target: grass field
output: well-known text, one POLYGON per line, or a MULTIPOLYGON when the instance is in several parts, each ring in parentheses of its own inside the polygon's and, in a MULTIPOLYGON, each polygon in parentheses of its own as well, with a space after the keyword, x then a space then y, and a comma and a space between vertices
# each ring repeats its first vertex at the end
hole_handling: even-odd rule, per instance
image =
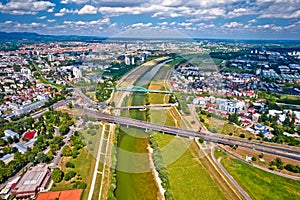
POLYGON ((226 199, 225 195, 216 182, 212 179, 207 170, 202 164, 200 159, 198 158, 198 154, 193 147, 188 144, 190 144, 187 140, 178 138, 174 140, 174 136, 169 135, 165 134, 156 133, 154 136, 162 152, 163 158, 165 163, 169 163, 172 158, 176 156, 178 159, 166 167, 169 173, 170 187, 175 199, 226 199), (184 153, 181 156, 180 153, 184 153))
POLYGON ((233 124, 229 124, 227 120, 222 120, 212 117, 209 118, 205 115, 201 115, 201 116, 205 121, 204 123, 209 125, 209 130, 215 133, 225 134, 227 135, 231 133, 233 133, 234 136, 238 136, 241 134, 245 134, 246 138, 253 137, 251 138, 256 138, 256 136, 247 131, 242 128, 238 127, 233 124))
POLYGON ((269 199, 276 200, 289 199, 291 200, 296 199, 300 199, 300 186, 299 181, 289 179, 276 175, 263 171, 240 161, 236 159, 232 158, 222 151, 215 150, 215 154, 217 158, 222 158, 221 163, 235 179, 248 193, 254 199, 269 199))
MULTIPOLYGON (((170 187, 175 199, 226 199, 224 192, 220 188, 220 187, 210 175, 207 169, 203 165, 198 155, 198 153, 192 145, 192 141, 160 133, 155 133, 154 137, 160 147, 164 162, 167 166, 167 169, 169 173, 170 187)), ((152 122, 172 126, 182 127, 183 125, 180 115, 173 108, 169 110, 151 110, 151 116, 152 122)))
MULTIPOLYGON (((76 159, 74 159, 71 157, 63 157, 60 166, 61 170, 66 174, 67 172, 72 170, 76 172, 77 174, 77 179, 81 179, 87 184, 87 188, 83 191, 82 198, 83 199, 87 199, 93 175, 95 163, 96 163, 96 157, 99 145, 101 133, 102 131, 101 125, 100 128, 96 130, 96 135, 92 136, 92 135, 87 134, 87 130, 81 130, 80 133, 83 137, 82 141, 87 145, 84 148, 80 150, 80 153, 76 159), (69 161, 75 164, 75 168, 74 169, 68 168, 65 167, 65 164, 69 161)), ((64 180, 53 187, 52 188, 53 191, 72 189, 72 185, 71 181, 75 180, 75 178, 74 178, 69 181, 64 180)))
POLYGON ((70 181, 66 181, 64 180, 59 183, 55 184, 51 189, 51 191, 57 191, 73 189, 72 186, 71 181, 75 180, 76 179, 82 179, 86 184, 87 182, 87 188, 83 191, 82 198, 80 198, 84 200, 87 199, 93 175, 94 168, 96 160, 94 156, 88 151, 86 147, 84 147, 84 148, 80 150, 80 153, 76 159, 71 158, 63 157, 62 161, 60 165, 61 170, 65 173, 72 170, 76 172, 77 174, 76 178, 71 179, 70 181), (66 169, 65 164, 69 161, 75 164, 75 168, 73 169, 67 168, 66 169))

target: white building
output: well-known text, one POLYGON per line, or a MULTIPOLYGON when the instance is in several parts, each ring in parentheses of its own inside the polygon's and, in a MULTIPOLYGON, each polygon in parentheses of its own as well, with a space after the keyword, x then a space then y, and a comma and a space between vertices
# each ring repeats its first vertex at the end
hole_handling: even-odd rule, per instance
POLYGON ((21 106, 17 109, 13 111, 14 115, 18 116, 19 115, 30 112, 41 107, 48 101, 48 97, 44 96, 42 97, 44 98, 40 97, 39 96, 39 101, 32 103, 24 105, 21 106))
POLYGON ((126 65, 130 65, 130 59, 127 55, 125 58, 125 63, 126 65))
POLYGON ((241 100, 230 100, 217 98, 216 101, 217 104, 219 104, 219 109, 223 111, 226 111, 232 113, 237 113, 241 112, 244 108, 245 106, 245 102, 241 100))
POLYGON ((5 137, 11 137, 11 138, 15 137, 19 138, 19 134, 13 131, 9 130, 6 130, 4 131, 5 137))
POLYGON ((74 67, 73 70, 73 74, 76 79, 78 79, 82 77, 82 73, 81 70, 76 67, 74 67))

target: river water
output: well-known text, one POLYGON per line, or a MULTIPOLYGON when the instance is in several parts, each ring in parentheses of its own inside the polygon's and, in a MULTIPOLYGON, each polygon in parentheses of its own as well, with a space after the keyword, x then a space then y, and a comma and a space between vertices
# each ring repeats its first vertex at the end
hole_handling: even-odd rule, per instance
MULTIPOLYGON (((117 168, 117 184, 116 195, 117 199, 124 200, 158 199, 160 195, 155 180, 151 171, 148 152, 149 138, 147 133, 142 129, 132 128, 124 126, 120 126, 120 135, 118 143, 117 168)), ((171 59, 155 66, 149 71, 138 79, 135 85, 137 86, 146 87, 162 66, 168 62, 172 61, 171 59)), ((126 103, 126 105, 145 105, 145 94, 141 93, 133 93, 126 103)), ((138 110, 132 110, 128 111, 126 110, 120 115, 146 121, 146 115, 144 111, 138 110)))

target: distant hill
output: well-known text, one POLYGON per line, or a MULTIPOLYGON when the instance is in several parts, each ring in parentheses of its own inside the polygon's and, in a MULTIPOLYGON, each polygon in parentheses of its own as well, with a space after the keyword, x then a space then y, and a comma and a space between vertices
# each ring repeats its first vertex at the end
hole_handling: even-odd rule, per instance
POLYGON ((107 39, 103 37, 85 36, 67 35, 56 36, 52 35, 44 35, 36 33, 30 32, 9 32, 11 33, 5 32, 0 32, 0 41, 4 42, 7 41, 18 41, 22 40, 37 41, 98 41, 98 42, 102 40, 107 39))

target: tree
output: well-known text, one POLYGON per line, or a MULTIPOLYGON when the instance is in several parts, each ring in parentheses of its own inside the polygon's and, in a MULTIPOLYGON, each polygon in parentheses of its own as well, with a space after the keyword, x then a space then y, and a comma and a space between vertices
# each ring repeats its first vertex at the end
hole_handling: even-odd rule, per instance
POLYGON ((59 131, 61 135, 66 135, 69 131, 70 130, 69 127, 70 126, 68 126, 64 124, 59 127, 59 131))
POLYGON ((6 145, 6 141, 4 139, 0 138, 0 146, 5 146, 6 145))
POLYGON ((59 168, 55 168, 52 173, 52 180, 56 183, 57 183, 61 182, 64 176, 64 174, 59 168))
POLYGON ((240 136, 238 137, 245 138, 245 134, 240 134, 240 136))
POLYGON ((72 156, 73 153, 71 148, 68 146, 64 146, 62 150, 62 155, 64 156, 68 156, 66 157, 72 156))
POLYGON ((241 123, 241 122, 238 118, 238 114, 234 113, 230 115, 229 115, 228 119, 229 121, 234 123, 238 125, 242 124, 241 123))
POLYGON ((44 153, 40 152, 37 154, 37 161, 40 163, 44 163, 48 161, 48 158, 44 153))
POLYGON ((252 156, 251 160, 254 162, 258 159, 254 156, 252 156))
POLYGON ((68 108, 71 109, 73 108, 73 106, 71 102, 68 104, 68 108))
POLYGON ((262 152, 259 156, 259 158, 263 158, 264 156, 264 154, 262 152))
POLYGON ((64 177, 64 180, 68 181, 72 179, 72 178, 76 176, 76 172, 74 171, 70 171, 66 173, 64 177))
POLYGON ((260 131, 258 135, 259 137, 264 138, 264 134, 260 131))
POLYGON ((75 165, 71 162, 67 162, 65 166, 68 168, 75 168, 75 165))
POLYGON ((202 143, 204 142, 204 138, 199 138, 199 142, 202 143))
POLYGON ((87 186, 87 184, 85 182, 81 181, 77 181, 73 184, 73 188, 81 189, 85 189, 87 186))

